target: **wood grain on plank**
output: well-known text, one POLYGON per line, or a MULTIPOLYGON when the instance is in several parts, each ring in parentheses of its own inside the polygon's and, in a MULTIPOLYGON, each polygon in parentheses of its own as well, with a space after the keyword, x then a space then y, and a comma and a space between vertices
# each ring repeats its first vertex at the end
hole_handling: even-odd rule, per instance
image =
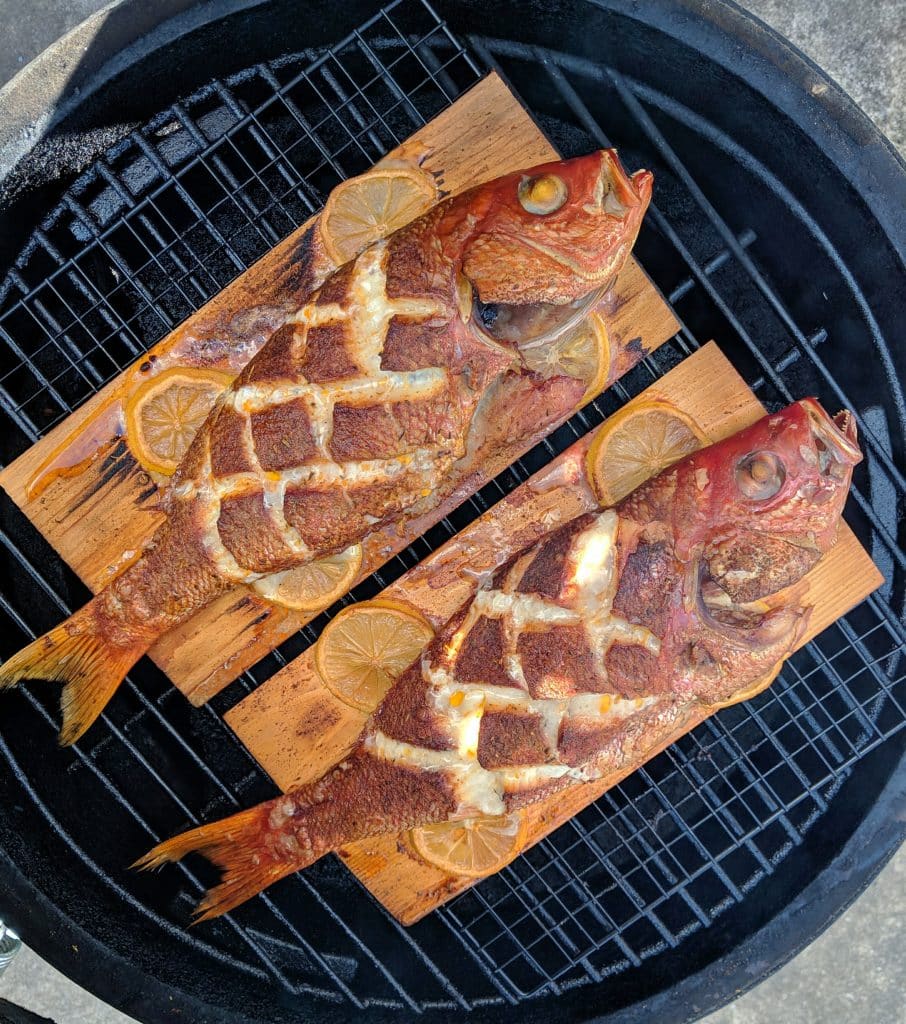
MULTIPOLYGON (((597 506, 584 473, 585 456, 595 432, 586 435, 444 546, 381 593, 415 607, 438 628, 473 593, 475 573, 490 567, 558 525, 597 506)), ((350 749, 365 722, 365 716, 336 700, 320 681, 308 650, 229 712, 227 722, 284 792, 320 776, 350 749)), ((348 845, 339 856, 393 915, 408 925, 475 882, 451 876, 423 862, 411 848, 404 834, 393 834, 348 845)), ((759 418, 765 410, 715 344, 711 342, 647 389, 634 403, 653 397, 666 398, 694 418, 713 442, 737 432, 759 418)), ((809 575, 808 602, 814 605, 804 644, 880 586, 883 578, 849 528, 843 525, 836 545, 809 575)), ((526 810, 529 847, 638 767, 641 761, 599 780, 576 786, 526 810)), ((706 709, 694 709, 680 729, 653 740, 649 758, 709 716, 706 709)))
MULTIPOLYGON (((0 474, 0 484, 92 590, 100 589, 135 556, 164 518, 157 508, 157 488, 122 440, 122 398, 146 377, 148 367, 199 365, 238 370, 265 336, 301 287, 308 259, 317 259, 301 245, 307 225, 302 226, 0 474), (51 455, 61 452, 90 457, 81 472, 59 477, 38 495, 29 495, 29 484, 51 455)), ((437 174, 439 186, 452 194, 504 173, 556 157, 556 152, 498 76, 490 75, 415 135, 406 145, 428 154, 425 166, 437 174)), ((152 658, 195 705, 201 704, 312 618, 271 604, 239 586, 160 639, 149 651, 152 658)), ((603 310, 614 350, 625 349, 635 338, 650 352, 673 334, 679 326, 666 303, 636 263, 628 262, 603 310)), ((479 474, 463 478, 449 500, 400 531, 392 527, 368 536, 359 580, 367 576, 531 447, 530 442, 500 447, 479 474)))

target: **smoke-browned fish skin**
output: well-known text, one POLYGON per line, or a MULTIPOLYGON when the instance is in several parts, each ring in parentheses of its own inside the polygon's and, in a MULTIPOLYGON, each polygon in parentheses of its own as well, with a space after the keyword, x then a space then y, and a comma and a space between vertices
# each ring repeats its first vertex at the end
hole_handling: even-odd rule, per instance
POLYGON ((224 869, 224 877, 197 908, 202 918, 223 913, 281 877, 358 838, 432 822, 503 813, 551 795, 557 789, 639 763, 700 707, 719 705, 750 689, 796 646, 809 616, 803 577, 834 544, 854 465, 861 459, 852 417, 846 412, 831 420, 815 399, 806 399, 672 466, 615 506, 580 516, 516 555, 488 577, 387 694, 349 757, 316 782, 266 804, 162 843, 139 863, 148 868, 199 850, 224 869))
POLYGON ((476 322, 477 300, 521 310, 579 299, 613 279, 629 255, 651 195, 652 177, 646 170, 628 177, 612 149, 511 174, 444 201, 415 222, 369 247, 327 279, 271 337, 217 402, 173 478, 162 505, 169 515, 140 558, 75 615, 0 666, 0 691, 26 678, 63 681, 61 743, 72 743, 95 720, 128 670, 158 637, 190 617, 229 587, 257 580, 342 550, 380 528, 432 510, 452 492, 455 463, 466 477, 496 441, 529 442, 572 411, 582 400, 587 382, 530 372, 516 343, 496 343, 476 322), (521 393, 512 381, 528 382, 533 392, 532 417, 505 408, 521 393))

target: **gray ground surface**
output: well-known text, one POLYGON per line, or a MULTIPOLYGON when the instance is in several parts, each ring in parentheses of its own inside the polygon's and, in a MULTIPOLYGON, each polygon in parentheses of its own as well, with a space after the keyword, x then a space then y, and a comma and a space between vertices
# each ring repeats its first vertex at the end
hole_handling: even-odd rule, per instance
MULTIPOLYGON (((794 1021, 798 1024, 906 1024, 906 848, 899 853, 855 905, 823 935, 783 969, 726 1008, 706 1018, 706 1024, 765 1024, 776 1021, 794 1021)), ((855 4, 848 0, 749 0, 744 5, 790 39, 848 91, 904 154, 906 145, 906 0, 877 0, 855 4)), ((109 1008, 78 988, 28 950, 24 950, 0 981, 0 996, 62 1024, 127 1024, 132 1019, 109 1008)), ((0 25, 4 30, 0 47, 0 84, 13 75, 23 64, 70 27, 105 4, 107 0, 0 0, 0 25)))

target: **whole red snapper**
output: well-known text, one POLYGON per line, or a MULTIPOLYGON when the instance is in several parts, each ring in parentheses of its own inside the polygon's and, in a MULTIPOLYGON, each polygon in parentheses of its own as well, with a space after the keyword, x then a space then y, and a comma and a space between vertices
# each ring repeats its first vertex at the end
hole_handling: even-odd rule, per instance
POLYGON ((319 780, 285 796, 164 842, 138 863, 151 868, 197 850, 225 870, 222 882, 210 891, 197 909, 202 918, 221 914, 283 877, 356 839, 429 823, 510 812, 566 787, 640 762, 701 705, 714 706, 745 693, 796 647, 809 616, 803 577, 834 544, 854 465, 861 459, 853 418, 845 412, 832 419, 814 399, 805 399, 673 465, 613 507, 582 515, 518 553, 478 585, 475 592, 385 696, 349 756, 319 780))

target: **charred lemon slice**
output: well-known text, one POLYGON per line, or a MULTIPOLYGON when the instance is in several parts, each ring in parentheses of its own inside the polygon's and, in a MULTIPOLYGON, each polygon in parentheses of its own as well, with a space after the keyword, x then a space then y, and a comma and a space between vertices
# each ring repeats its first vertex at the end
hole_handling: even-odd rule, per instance
POLYGON ((525 842, 526 824, 519 812, 497 817, 484 817, 432 824, 410 830, 409 836, 413 847, 421 858, 431 865, 451 874, 470 877, 480 877, 501 869, 520 852, 525 842))
POLYGON ((219 396, 231 383, 233 376, 220 370, 174 367, 144 382, 128 397, 125 407, 126 438, 135 457, 146 470, 164 475, 171 475, 182 460, 191 442, 219 396))
POLYGON ((672 464, 709 443, 705 434, 692 418, 668 402, 657 398, 628 406, 607 420, 600 428, 589 449, 587 456, 588 477, 598 498, 603 505, 615 504, 647 480, 672 464))
POLYGON ((358 543, 338 553, 289 570, 268 576, 252 584, 252 588, 261 596, 274 603, 295 611, 312 612, 326 608, 347 591, 358 574, 362 560, 362 548, 358 543))
POLYGON ((416 167, 377 167, 362 175, 343 182, 332 191, 321 216, 320 231, 328 255, 337 266, 343 265, 379 238, 383 238, 425 213, 436 200, 436 188, 430 175, 416 167))
POLYGON ((395 680, 413 661, 433 636, 432 626, 409 607, 387 600, 358 604, 343 610, 326 626, 314 649, 315 667, 328 689, 342 702, 369 714, 380 702, 395 680))
POLYGON ((522 355, 529 369, 546 377, 564 375, 583 381, 587 385, 583 403, 601 391, 609 378, 611 362, 611 349, 608 331, 602 318, 596 313, 592 313, 573 330, 548 342, 525 346, 522 350, 522 355))

